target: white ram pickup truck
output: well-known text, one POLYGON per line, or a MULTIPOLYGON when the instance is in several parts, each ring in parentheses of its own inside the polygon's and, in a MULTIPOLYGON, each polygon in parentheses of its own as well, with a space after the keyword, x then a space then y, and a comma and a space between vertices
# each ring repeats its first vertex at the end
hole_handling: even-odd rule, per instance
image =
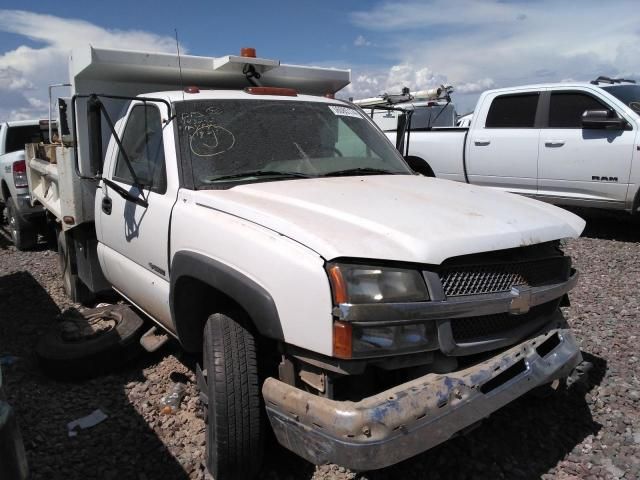
POLYGON ((332 97, 350 81, 350 71, 297 66, 255 57, 250 48, 240 56, 208 58, 87 48, 72 52, 70 68, 73 97, 59 104, 72 120, 60 119, 62 144, 56 146, 56 165, 27 149, 30 192, 58 221, 65 286, 71 295, 112 287, 190 351, 202 353, 202 369, 196 370, 208 411, 207 466, 217 480, 253 478, 259 470, 265 429, 270 425, 280 443, 313 463, 335 462, 358 470, 377 469, 400 461, 439 444, 532 389, 569 375, 581 361, 581 352, 559 309, 578 280, 569 257, 561 252, 559 240, 580 235, 585 223, 577 216, 547 204, 512 194, 416 175, 374 123, 356 107, 332 97))
POLYGON ((44 123, 39 120, 24 120, 0 123, 0 215, 2 211, 2 205, 6 210, 6 216, 12 240, 19 250, 24 250, 34 247, 37 241, 37 236, 44 219, 44 209, 39 205, 32 205, 29 193, 26 173, 25 156, 25 144, 33 142, 37 143, 44 140, 42 127, 44 123))
MULTIPOLYGON (((492 187, 528 196, 556 204, 621 210, 637 213, 640 202, 640 87, 628 81, 601 77, 590 83, 564 83, 515 87, 486 91, 480 97, 468 128, 412 127, 399 144, 406 154, 406 160, 415 170, 425 175, 492 187)), ((394 127, 386 134, 395 141, 397 132, 394 127)))

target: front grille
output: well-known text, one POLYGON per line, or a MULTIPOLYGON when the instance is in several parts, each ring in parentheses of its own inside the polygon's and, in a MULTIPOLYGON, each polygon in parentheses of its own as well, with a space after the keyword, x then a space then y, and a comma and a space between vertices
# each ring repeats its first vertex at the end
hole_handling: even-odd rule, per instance
POLYGON ((565 281, 568 277, 570 268, 569 257, 556 257, 518 262, 454 266, 441 268, 439 274, 446 297, 497 293, 510 291, 513 286, 520 285, 538 286, 565 281))
POLYGON ((521 315, 512 315, 507 313, 454 319, 451 320, 451 327, 454 340, 457 344, 489 339, 504 335, 526 325, 527 329, 523 334, 525 335, 531 333, 545 323, 547 316, 555 310, 557 302, 551 302, 532 308, 528 313, 521 315))

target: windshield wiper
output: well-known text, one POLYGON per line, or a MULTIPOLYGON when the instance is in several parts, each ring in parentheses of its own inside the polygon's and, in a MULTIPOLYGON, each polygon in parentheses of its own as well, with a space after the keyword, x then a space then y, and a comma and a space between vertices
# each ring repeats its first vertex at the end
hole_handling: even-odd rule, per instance
POLYGON ((270 171, 266 170, 256 170, 254 171, 244 172, 214 177, 204 180, 208 183, 211 183, 219 181, 230 180, 248 177, 263 177, 268 176, 272 177, 295 178, 313 178, 309 175, 293 172, 270 171))
POLYGON ((397 172, 388 171, 388 170, 366 167, 358 167, 360 168, 355 168, 336 171, 327 173, 323 175, 323 177, 342 176, 346 176, 355 175, 353 176, 362 175, 369 175, 392 174, 396 174, 397 172))

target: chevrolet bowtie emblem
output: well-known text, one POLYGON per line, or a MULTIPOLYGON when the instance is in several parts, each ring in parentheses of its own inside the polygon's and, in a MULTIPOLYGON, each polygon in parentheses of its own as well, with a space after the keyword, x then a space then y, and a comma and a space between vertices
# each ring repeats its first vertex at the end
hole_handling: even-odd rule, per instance
POLYGON ((511 293, 514 298, 511 300, 509 313, 519 315, 527 313, 530 309, 531 305, 531 287, 527 286, 515 286, 511 288, 511 293))

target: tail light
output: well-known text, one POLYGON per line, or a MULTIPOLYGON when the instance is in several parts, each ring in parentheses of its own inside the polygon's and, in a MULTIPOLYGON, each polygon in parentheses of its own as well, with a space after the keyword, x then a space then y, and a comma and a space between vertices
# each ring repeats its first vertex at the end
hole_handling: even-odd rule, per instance
POLYGON ((19 161, 13 162, 12 169, 14 183, 16 188, 23 188, 28 187, 26 172, 26 163, 24 159, 19 161))

